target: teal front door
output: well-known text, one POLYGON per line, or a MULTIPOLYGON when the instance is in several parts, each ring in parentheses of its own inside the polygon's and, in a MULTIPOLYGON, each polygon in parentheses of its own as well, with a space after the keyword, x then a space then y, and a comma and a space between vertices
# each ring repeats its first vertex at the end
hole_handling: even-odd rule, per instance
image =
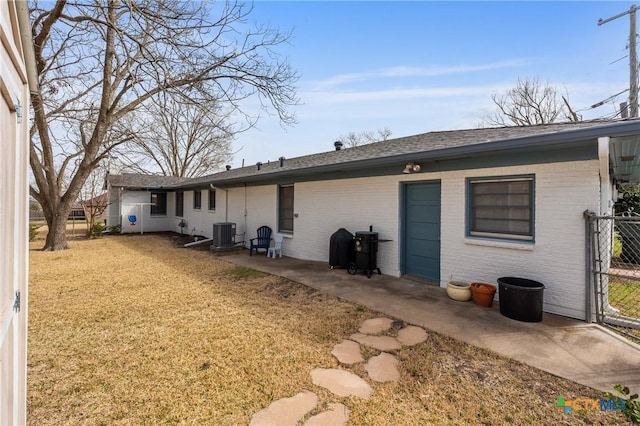
POLYGON ((440 182, 405 184, 404 243, 404 273, 440 282, 440 247, 441 187, 440 182))

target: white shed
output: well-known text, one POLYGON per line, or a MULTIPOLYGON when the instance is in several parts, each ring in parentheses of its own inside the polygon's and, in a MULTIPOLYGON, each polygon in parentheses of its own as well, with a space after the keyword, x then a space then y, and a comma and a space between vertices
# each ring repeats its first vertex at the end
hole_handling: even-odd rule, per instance
POLYGON ((0 327, 0 424, 26 424, 26 351, 27 317, 28 250, 28 155, 29 151, 28 120, 29 103, 28 68, 29 57, 33 59, 29 20, 26 2, 0 2, 0 90, 0 236, 0 327))

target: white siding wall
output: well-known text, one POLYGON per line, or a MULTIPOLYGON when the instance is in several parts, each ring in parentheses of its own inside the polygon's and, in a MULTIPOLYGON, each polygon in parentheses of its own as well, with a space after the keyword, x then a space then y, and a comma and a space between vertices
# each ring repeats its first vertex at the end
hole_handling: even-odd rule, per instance
POLYGON ((140 203, 151 203, 151 192, 143 191, 125 191, 121 198, 121 209, 122 231, 124 233, 154 232, 163 231, 167 231, 172 229, 171 219, 170 214, 176 212, 171 210, 171 206, 169 200, 167 200, 167 215, 157 216, 150 216, 150 205, 140 205, 140 203), (128 219, 128 215, 136 215, 137 219, 135 225, 131 225, 128 219))
POLYGON ((107 216, 106 218, 108 226, 123 224, 121 214, 121 202, 120 195, 122 191, 120 188, 109 188, 108 194, 109 198, 109 204, 107 207, 107 216))
POLYGON ((28 295, 28 202, 29 98, 22 46, 20 41, 15 2, 0 2, 0 95, 0 236, 0 321, 0 424, 26 424, 26 374, 28 295), (19 311, 14 310, 15 294, 20 291, 21 299, 19 311), (22 107, 22 119, 18 117, 18 108, 22 107))

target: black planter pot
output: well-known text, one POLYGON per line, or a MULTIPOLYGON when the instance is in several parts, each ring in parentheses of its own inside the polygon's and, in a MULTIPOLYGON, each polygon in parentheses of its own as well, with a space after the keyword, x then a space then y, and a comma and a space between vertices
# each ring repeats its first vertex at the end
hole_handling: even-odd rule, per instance
POLYGON ((543 313, 543 293, 545 286, 541 283, 536 281, 523 278, 511 277, 502 277, 497 280, 499 285, 499 293, 500 311, 502 315, 515 320, 526 322, 538 322, 542 321, 543 313))

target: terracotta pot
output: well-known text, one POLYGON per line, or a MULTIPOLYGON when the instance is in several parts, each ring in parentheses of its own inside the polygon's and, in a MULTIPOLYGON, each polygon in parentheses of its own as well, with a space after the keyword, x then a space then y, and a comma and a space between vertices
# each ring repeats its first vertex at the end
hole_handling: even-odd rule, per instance
POLYGON ((470 284, 468 283, 457 281, 449 281, 447 285, 447 295, 452 299, 458 301, 467 301, 471 299, 471 295, 470 284))
POLYGON ((486 283, 481 283, 477 282, 470 285, 474 303, 479 306, 486 307, 492 307, 494 297, 497 289, 495 285, 490 284, 486 283))

